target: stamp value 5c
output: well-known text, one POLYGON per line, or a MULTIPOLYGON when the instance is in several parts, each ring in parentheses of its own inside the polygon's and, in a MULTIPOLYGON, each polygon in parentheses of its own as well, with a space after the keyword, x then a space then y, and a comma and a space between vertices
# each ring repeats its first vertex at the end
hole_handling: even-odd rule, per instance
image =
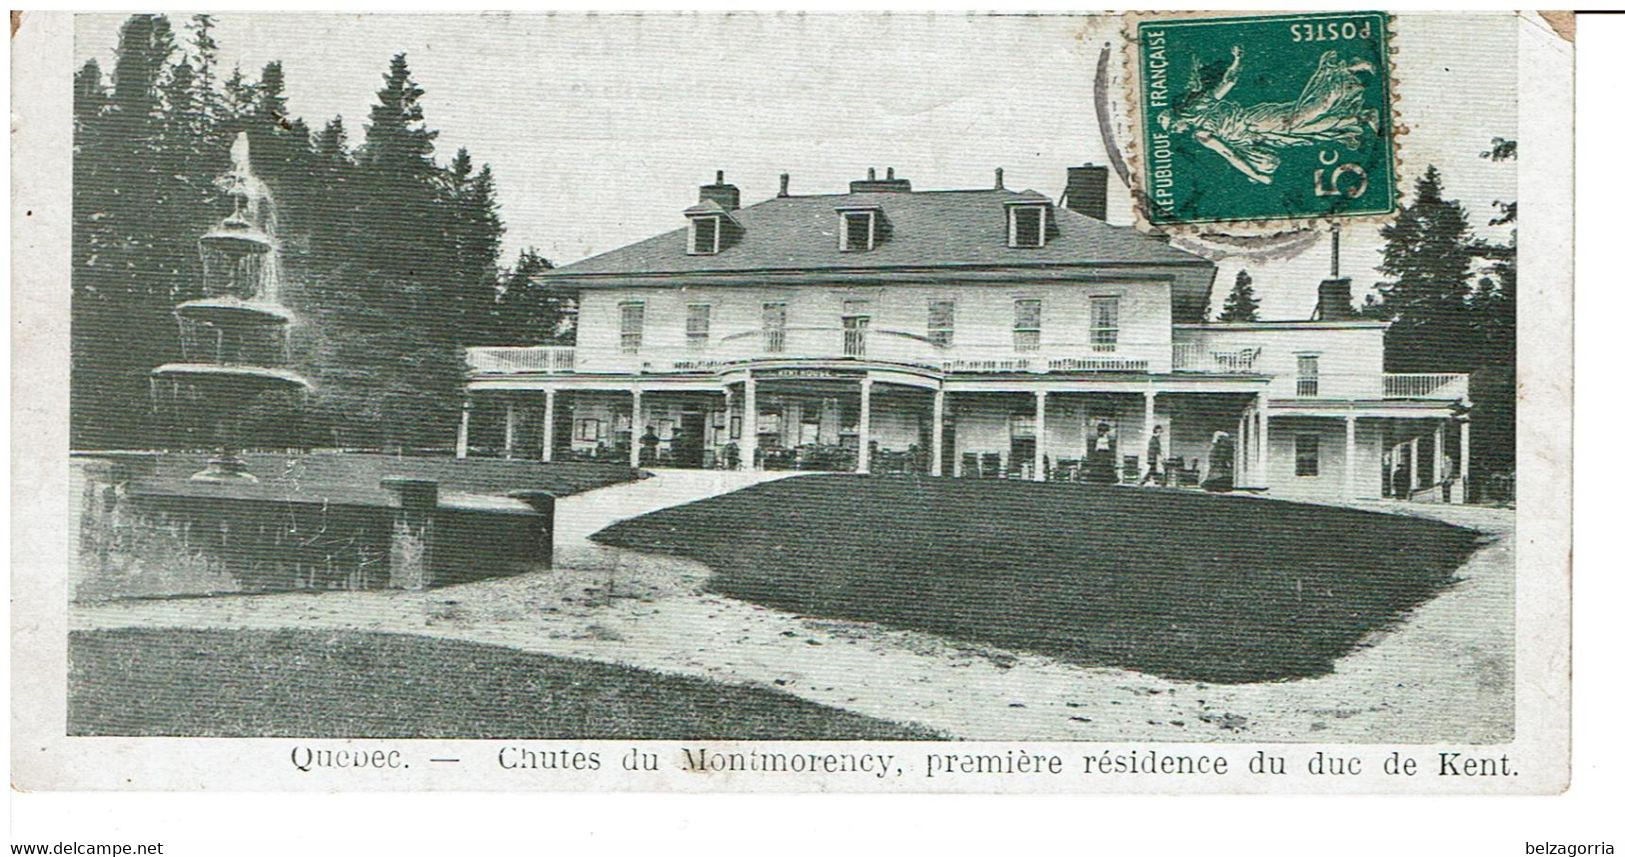
POLYGON ((1387 214, 1395 209, 1395 183, 1386 14, 1370 13, 1141 20, 1137 26, 1141 157, 1148 220, 1155 225, 1387 214))

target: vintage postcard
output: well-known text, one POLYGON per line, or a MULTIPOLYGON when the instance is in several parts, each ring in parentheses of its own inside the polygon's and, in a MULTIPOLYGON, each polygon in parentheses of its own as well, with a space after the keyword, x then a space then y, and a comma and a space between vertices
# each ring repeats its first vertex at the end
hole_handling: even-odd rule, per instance
POLYGON ((13 19, 13 786, 22 789, 1373 793, 1558 793, 1568 786, 1573 34, 1535 13, 1427 14, 1368 11, 1305 14, 965 15, 422 15, 22 13, 13 19))

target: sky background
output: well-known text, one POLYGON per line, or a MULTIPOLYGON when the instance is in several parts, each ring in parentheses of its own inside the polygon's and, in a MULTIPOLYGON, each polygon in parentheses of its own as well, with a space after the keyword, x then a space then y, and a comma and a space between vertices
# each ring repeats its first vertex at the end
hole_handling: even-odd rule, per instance
MULTIPOLYGON (((220 14, 216 31, 224 71, 238 64, 253 78, 270 59, 283 61, 290 110, 316 129, 338 114, 357 144, 392 54, 406 52, 443 163, 461 146, 494 169, 506 228, 505 259, 530 245, 561 265, 684 225, 681 213, 721 168, 748 204, 776 195, 780 172, 791 173, 791 193, 838 193, 869 167, 894 167, 918 189, 989 187, 996 167, 1004 166, 1006 186, 1059 196, 1068 165, 1107 162, 1091 100, 1095 67, 1102 45, 1120 43, 1121 22, 1107 17, 915 15, 484 15, 478 16, 259 14, 220 14)), ((1493 136, 1517 136, 1516 19, 1510 12, 1481 16, 1401 15, 1394 21, 1399 121, 1410 128, 1401 143, 1403 189, 1430 163, 1443 171, 1446 196, 1463 201, 1480 235, 1504 238, 1505 230, 1486 227, 1495 200, 1515 198, 1516 167, 1479 158, 1493 136)), ((1220 259, 1215 309, 1241 266, 1253 273, 1264 319, 1307 318, 1330 259, 1324 239, 1290 260, 1220 259)), ((1381 245, 1375 224, 1344 229, 1342 267, 1359 296, 1377 280, 1381 245)), ((76 66, 93 57, 110 73, 122 14, 92 14, 76 17, 76 66)), ((1113 222, 1132 223, 1128 192, 1114 177, 1110 212, 1113 222)))

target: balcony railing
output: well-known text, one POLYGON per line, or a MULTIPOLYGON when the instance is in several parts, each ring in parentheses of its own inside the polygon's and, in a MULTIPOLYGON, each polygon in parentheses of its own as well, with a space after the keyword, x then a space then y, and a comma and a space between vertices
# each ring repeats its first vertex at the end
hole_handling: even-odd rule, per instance
POLYGON ((1263 350, 1258 346, 1234 346, 1212 347, 1200 342, 1173 342, 1172 365, 1173 370, 1221 373, 1250 373, 1263 350))
POLYGON ((1383 397, 1394 399, 1432 399, 1453 400, 1467 398, 1469 390, 1469 378, 1468 374, 1406 373, 1385 373, 1383 377, 1383 397))
POLYGON ((466 362, 473 372, 483 374, 548 374, 569 373, 575 371, 575 348, 568 346, 530 346, 526 347, 475 347, 466 349, 466 362))
MULTIPOLYGON (((1163 371, 1153 355, 1168 345, 1153 343, 1118 343, 1110 350, 1087 344, 1043 344, 1034 351, 1018 351, 1013 347, 963 345, 942 347, 916 335, 883 329, 791 328, 743 333, 711 341, 703 350, 670 353, 649 347, 631 355, 604 348, 578 357, 573 346, 485 347, 466 349, 469 369, 475 375, 558 374, 583 373, 613 374, 710 372, 753 361, 860 360, 912 366, 954 373, 1074 373, 1163 371)), ((1239 372, 1251 365, 1257 350, 1219 350, 1197 359, 1188 348, 1183 369, 1188 371, 1239 372)))

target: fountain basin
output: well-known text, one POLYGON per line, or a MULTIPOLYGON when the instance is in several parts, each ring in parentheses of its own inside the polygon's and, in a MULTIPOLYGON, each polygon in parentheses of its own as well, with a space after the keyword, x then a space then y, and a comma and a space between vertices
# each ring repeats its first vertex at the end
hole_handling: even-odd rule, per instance
POLYGON ((307 391, 313 386, 306 378, 290 370, 270 367, 206 363, 175 362, 161 365, 151 372, 154 380, 175 382, 193 385, 202 392, 252 394, 271 390, 307 391))
POLYGON ((228 295, 194 300, 179 304, 174 312, 183 319, 220 326, 228 325, 269 327, 290 325, 293 321, 293 314, 287 308, 275 303, 248 300, 228 295))

